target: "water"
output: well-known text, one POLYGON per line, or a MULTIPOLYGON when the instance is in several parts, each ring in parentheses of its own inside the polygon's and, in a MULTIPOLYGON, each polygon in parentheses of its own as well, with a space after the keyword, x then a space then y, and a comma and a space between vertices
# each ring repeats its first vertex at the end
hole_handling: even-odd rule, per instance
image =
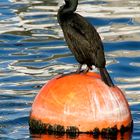
MULTIPOLYGON (((28 120, 31 107, 34 98, 42 86, 44 84, 50 79, 61 72, 69 72, 75 70, 77 62, 75 60, 65 43, 62 32, 57 23, 56 14, 58 7, 58 1, 54 0, 0 0, 0 139, 32 139, 28 129, 28 120)), ((101 36, 104 44, 107 62, 107 68, 115 84, 117 84, 125 93, 125 95, 129 103, 134 122, 134 127, 132 135, 127 139, 140 140, 140 40, 140 1, 138 0, 79 0, 79 4, 77 12, 84 16, 93 24, 94 24, 101 36)), ((46 139, 52 140, 59 139, 63 140, 67 137, 62 137, 46 136, 46 139)), ((93 136, 84 136, 82 135, 75 140, 93 139, 93 136)), ((34 139, 40 139, 39 137, 34 139)))

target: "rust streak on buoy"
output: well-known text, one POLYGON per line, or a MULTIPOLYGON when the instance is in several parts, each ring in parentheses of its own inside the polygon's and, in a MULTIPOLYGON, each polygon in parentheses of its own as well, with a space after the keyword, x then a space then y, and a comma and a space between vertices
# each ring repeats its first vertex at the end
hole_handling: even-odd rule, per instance
POLYGON ((50 129, 52 129, 52 131, 61 129, 64 133, 72 131, 85 133, 96 132, 97 129, 99 133, 110 132, 112 130, 117 131, 121 131, 122 127, 127 128, 131 128, 132 121, 132 117, 130 111, 129 106, 122 91, 117 87, 109 87, 103 82, 98 74, 91 72, 86 73, 88 74, 72 74, 61 77, 57 77, 52 79, 46 84, 45 84, 36 97, 33 103, 31 112, 30 117, 30 127, 32 130, 32 120, 36 120, 42 123, 46 128, 50 125, 50 129), (56 127, 56 125, 60 126, 62 127, 56 127), (74 129, 69 129, 73 127, 74 129))

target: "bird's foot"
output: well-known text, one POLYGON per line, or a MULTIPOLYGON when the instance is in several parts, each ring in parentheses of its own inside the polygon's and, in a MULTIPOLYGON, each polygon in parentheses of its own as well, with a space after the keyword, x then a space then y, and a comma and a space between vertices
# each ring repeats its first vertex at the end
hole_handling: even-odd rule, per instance
POLYGON ((84 70, 83 71, 84 75, 85 74, 89 71, 89 67, 88 67, 84 70))
POLYGON ((83 72, 85 75, 88 71, 89 73, 89 70, 92 70, 92 65, 91 67, 87 66, 85 70, 83 70, 83 72))

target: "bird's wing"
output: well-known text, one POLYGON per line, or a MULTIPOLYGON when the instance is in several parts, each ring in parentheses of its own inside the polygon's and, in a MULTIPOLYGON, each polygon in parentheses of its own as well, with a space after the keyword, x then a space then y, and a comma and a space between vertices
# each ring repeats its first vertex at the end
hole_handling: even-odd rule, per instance
POLYGON ((71 28, 68 34, 72 34, 70 35, 75 38, 75 42, 79 43, 79 44, 83 45, 84 49, 85 47, 87 48, 83 50, 87 51, 85 52, 87 57, 88 56, 90 56, 86 58, 90 58, 90 60, 94 61, 95 65, 98 67, 104 66, 105 65, 105 61, 104 50, 102 42, 98 32, 96 30, 87 20, 80 15, 75 13, 73 17, 71 22, 69 23, 71 28), (72 29, 73 31, 74 32, 70 32, 72 29), (76 38, 80 37, 79 38, 79 39, 76 38))
POLYGON ((79 32, 80 30, 81 35, 84 36, 85 40, 89 43, 89 47, 88 45, 90 52, 90 54, 92 54, 95 60, 96 58, 96 61, 99 61, 98 64, 104 65, 105 61, 104 56, 104 50, 102 41, 99 34, 96 30, 93 25, 88 22, 85 18, 80 15, 76 13, 75 14, 73 21, 75 23, 73 23, 75 30, 76 28, 79 32))
POLYGON ((89 57, 90 50, 91 52, 90 42, 87 42, 89 41, 85 38, 85 34, 81 32, 81 30, 75 26, 76 25, 72 23, 68 23, 66 26, 66 29, 65 27, 64 32, 65 38, 72 52, 75 53, 75 52, 79 54, 76 55, 81 54, 83 57, 84 55, 86 59, 87 58, 89 57))
POLYGON ((77 30, 77 32, 84 37, 84 41, 85 39, 89 44, 90 50, 94 52, 92 53, 96 53, 100 50, 103 50, 103 45, 100 37, 99 34, 94 27, 94 26, 89 23, 85 18, 80 15, 76 13, 75 13, 73 17, 73 19, 71 23, 70 21, 71 26, 76 30, 77 30))

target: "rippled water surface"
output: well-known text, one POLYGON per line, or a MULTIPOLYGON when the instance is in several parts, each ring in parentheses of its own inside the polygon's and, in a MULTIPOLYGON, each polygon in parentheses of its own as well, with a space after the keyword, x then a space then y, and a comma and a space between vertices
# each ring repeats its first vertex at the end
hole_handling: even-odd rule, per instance
MULTIPOLYGON (((61 72, 69 72, 75 70, 77 62, 75 60, 65 43, 62 32, 57 22, 56 17, 58 6, 58 1, 54 0, 0 0, 0 139, 32 139, 28 129, 28 119, 31 106, 35 96, 43 85, 50 79, 61 72)), ((140 139, 140 40, 140 0, 79 0, 79 5, 77 11, 79 13, 85 17, 96 27, 102 38, 104 44, 107 62, 107 68, 115 84, 116 84, 124 91, 129 103, 133 117, 134 123, 134 127, 132 137, 130 135, 129 139, 138 140, 140 139)), ((92 137, 82 135, 75 140, 92 140, 92 137)), ((65 140, 67 137, 58 138, 60 137, 55 138, 52 136, 46 136, 46 140, 51 140, 58 139, 65 140)), ((40 139, 39 137, 34 139, 40 139)))

